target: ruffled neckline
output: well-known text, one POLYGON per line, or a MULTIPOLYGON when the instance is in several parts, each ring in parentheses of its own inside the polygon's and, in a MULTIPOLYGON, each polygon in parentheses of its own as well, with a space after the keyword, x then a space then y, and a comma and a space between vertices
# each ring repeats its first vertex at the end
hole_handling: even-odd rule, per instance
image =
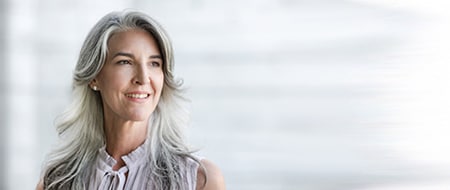
MULTIPOLYGON (((147 141, 144 142, 144 143, 128 154, 121 157, 125 164, 125 166, 121 167, 118 171, 122 170, 123 167, 127 167, 127 171, 131 168, 133 168, 140 165, 141 164, 146 160, 147 156, 146 157, 147 149, 147 141)), ((118 162, 106 151, 106 145, 103 146, 103 147, 99 149, 99 153, 98 155, 100 163, 100 168, 105 169, 112 171, 112 167, 118 162)))

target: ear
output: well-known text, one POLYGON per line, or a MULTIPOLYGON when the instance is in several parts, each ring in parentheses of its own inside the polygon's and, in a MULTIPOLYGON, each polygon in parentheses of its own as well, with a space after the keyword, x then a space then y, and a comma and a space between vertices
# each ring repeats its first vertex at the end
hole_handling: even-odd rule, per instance
POLYGON ((93 79, 89 84, 90 88, 94 90, 94 91, 98 91, 99 87, 98 89, 98 84, 97 79, 93 79))

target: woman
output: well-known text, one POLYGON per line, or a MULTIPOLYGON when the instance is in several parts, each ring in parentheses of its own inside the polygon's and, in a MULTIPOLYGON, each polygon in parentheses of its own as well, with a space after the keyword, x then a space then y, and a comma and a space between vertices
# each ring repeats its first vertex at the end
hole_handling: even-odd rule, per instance
POLYGON ((185 122, 186 117, 182 106, 181 81, 174 79, 172 47, 167 35, 160 25, 151 18, 140 12, 123 11, 111 13, 102 18, 89 33, 82 47, 79 59, 75 69, 73 86, 74 100, 70 108, 62 116, 56 125, 62 141, 59 147, 50 154, 38 189, 122 189, 189 190, 197 189, 212 190, 225 189, 222 175, 219 169, 209 161, 195 157, 184 143, 181 129, 185 122))

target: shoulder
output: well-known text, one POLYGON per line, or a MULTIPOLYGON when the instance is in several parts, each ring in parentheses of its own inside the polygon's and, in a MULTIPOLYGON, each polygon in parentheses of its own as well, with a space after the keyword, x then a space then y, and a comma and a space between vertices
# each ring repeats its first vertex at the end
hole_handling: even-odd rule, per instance
POLYGON ((210 161, 206 159, 202 159, 200 162, 203 167, 199 167, 197 177, 197 190, 225 190, 225 184, 223 175, 220 169, 220 168, 210 161), (205 182, 206 179, 206 184, 205 182))
POLYGON ((43 180, 41 179, 37 185, 36 188, 36 190, 43 190, 44 189, 43 180))

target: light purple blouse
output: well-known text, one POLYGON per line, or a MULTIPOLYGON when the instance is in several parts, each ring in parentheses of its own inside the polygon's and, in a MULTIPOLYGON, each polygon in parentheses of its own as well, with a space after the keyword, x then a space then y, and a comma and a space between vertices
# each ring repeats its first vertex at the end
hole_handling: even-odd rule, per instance
MULTIPOLYGON (((86 181, 88 181, 86 189, 92 190, 96 189, 101 190, 139 190, 150 189, 147 186, 149 182, 148 174, 150 169, 150 162, 147 155, 147 143, 145 143, 127 155, 123 156, 122 159, 126 165, 114 172, 111 168, 116 164, 116 160, 107 153, 105 147, 102 147, 99 151, 97 158, 92 168, 91 177, 86 181)), ((195 190, 196 186, 197 172, 199 164, 192 159, 188 159, 186 174, 184 175, 190 190, 195 190)))

